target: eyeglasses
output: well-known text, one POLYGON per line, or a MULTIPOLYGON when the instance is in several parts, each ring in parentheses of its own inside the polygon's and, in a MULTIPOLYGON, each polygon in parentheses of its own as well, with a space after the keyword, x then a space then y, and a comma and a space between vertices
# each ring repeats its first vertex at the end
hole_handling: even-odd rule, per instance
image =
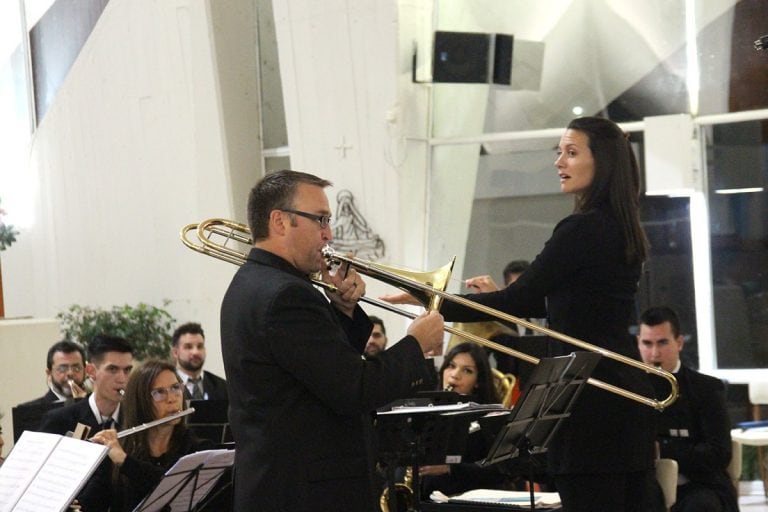
POLYGON ((319 215, 297 210, 291 209, 280 209, 282 211, 298 215, 315 221, 319 223, 322 229, 327 228, 330 224, 332 216, 330 215, 319 215))
POLYGON ((158 402, 167 400, 169 395, 174 396, 181 395, 182 391, 182 386, 179 382, 168 387, 156 388, 150 391, 150 396, 151 394, 153 400, 158 402))
POLYGON ((75 373, 83 372, 83 365, 79 364, 74 364, 70 365, 66 364, 62 364, 53 368, 54 371, 59 374, 64 374, 69 372, 70 370, 75 373))

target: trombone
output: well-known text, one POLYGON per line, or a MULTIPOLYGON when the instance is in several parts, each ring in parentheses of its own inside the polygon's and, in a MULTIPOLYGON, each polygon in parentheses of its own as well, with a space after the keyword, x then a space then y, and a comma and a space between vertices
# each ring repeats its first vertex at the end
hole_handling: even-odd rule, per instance
MULTIPOLYGON (((661 400, 648 397, 594 378, 588 378, 587 383, 593 386, 662 411, 676 401, 678 394, 678 385, 675 376, 664 370, 528 321, 459 296, 443 291, 449 278, 453 261, 433 272, 414 272, 342 255, 328 247, 323 250, 326 260, 333 264, 348 263, 360 273, 395 286, 411 294, 422 303, 433 309, 438 305, 440 300, 448 300, 483 313, 496 319, 520 325, 539 333, 636 368, 667 380, 670 386, 669 396, 661 400)), ((215 218, 184 226, 180 233, 181 241, 190 249, 240 266, 246 261, 247 253, 228 246, 230 242, 252 245, 249 229, 245 224, 225 219, 215 218), (212 241, 214 237, 224 238, 223 242, 212 241), (193 231, 195 239, 191 241, 189 237, 193 231)), ((538 358, 453 327, 445 326, 445 331, 533 364, 539 364, 538 358)), ((418 315, 379 300, 363 297, 362 301, 412 319, 418 315)), ((312 277, 313 284, 328 289, 334 286, 312 277)))

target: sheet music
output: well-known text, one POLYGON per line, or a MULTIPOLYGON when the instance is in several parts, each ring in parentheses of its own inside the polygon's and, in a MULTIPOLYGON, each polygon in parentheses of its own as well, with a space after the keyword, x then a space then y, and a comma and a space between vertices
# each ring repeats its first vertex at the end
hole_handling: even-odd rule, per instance
POLYGON ((40 468, 58 443, 60 436, 53 434, 25 431, 21 436, 6 460, 0 468, 0 512, 11 512, 14 506, 36 475, 40 468))
POLYGON ((226 469, 233 465, 235 454, 234 450, 206 450, 187 455, 178 460, 167 472, 155 490, 140 504, 135 508, 133 512, 152 512, 161 510, 171 512, 187 512, 208 494, 226 469), (189 480, 190 474, 200 467, 197 482, 189 480))
MULTIPOLYGON (((512 491, 481 489, 476 489, 448 498, 448 502, 477 503, 483 503, 528 508, 530 505, 530 493, 527 491, 512 491)), ((538 506, 560 506, 560 500, 558 492, 536 492, 534 495, 534 504, 538 506)))
POLYGON ((73 500, 76 494, 106 454, 108 448, 102 445, 53 434, 25 431, 6 462, 0 469, 0 494, 3 505, 2 512, 38 512, 42 510, 65 510, 73 500), (6 480, 12 487, 12 492, 6 494, 4 484, 6 480), (12 465, 8 467, 8 461, 13 461, 12 465))

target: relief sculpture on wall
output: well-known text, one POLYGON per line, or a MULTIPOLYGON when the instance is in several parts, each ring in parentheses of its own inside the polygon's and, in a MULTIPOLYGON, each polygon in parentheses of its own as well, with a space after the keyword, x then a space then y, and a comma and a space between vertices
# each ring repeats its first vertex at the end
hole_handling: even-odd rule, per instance
POLYGON ((334 238, 332 244, 335 250, 344 253, 353 253, 356 257, 366 260, 378 260, 385 256, 385 243, 369 226, 366 220, 356 205, 354 196, 350 190, 341 190, 336 196, 336 213, 332 228, 334 238))

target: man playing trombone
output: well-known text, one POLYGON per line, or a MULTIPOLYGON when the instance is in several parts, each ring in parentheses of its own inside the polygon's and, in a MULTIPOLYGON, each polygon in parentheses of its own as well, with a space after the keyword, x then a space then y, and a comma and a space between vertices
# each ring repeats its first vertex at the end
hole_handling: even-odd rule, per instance
POLYGON ((254 246, 226 292, 221 309, 221 341, 230 400, 230 422, 236 445, 234 510, 351 511, 374 510, 378 500, 371 443, 372 427, 369 412, 391 401, 411 394, 414 388, 425 384, 430 375, 423 354, 442 345, 443 319, 437 311, 423 314, 410 325, 407 336, 377 357, 368 359, 361 357, 373 325, 357 303, 365 292, 365 283, 354 269, 344 266, 330 273, 321 249, 332 240, 329 203, 324 190, 331 183, 310 174, 286 170, 268 174, 251 191, 248 203, 248 219, 254 246), (318 272, 332 288, 323 294, 313 286, 309 276, 318 272))
POLYGON ((87 393, 85 389, 85 352, 82 346, 69 340, 62 340, 52 345, 48 351, 45 371, 48 384, 48 392, 40 398, 21 404, 19 406, 38 405, 62 401, 70 401, 74 398, 83 398, 87 393))

